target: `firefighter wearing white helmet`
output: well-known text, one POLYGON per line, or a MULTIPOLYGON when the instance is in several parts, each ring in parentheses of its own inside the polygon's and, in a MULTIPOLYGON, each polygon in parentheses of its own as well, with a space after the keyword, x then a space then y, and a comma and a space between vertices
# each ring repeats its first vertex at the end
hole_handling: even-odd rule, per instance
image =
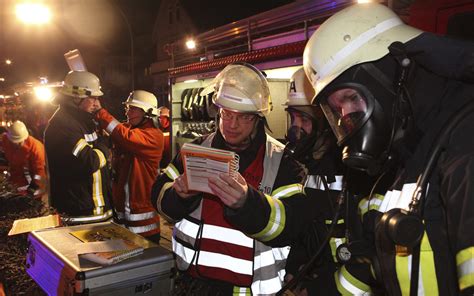
POLYGON ((223 173, 210 176, 201 182, 207 182, 211 193, 207 193, 188 190, 180 153, 174 158, 154 185, 152 196, 162 214, 176 221, 173 233, 176 242, 173 246, 177 265, 181 274, 178 280, 182 289, 177 295, 201 294, 204 290, 213 295, 233 295, 237 290, 241 294, 274 294, 282 287, 284 272, 284 262, 288 254, 288 248, 283 246, 290 241, 293 230, 305 227, 309 221, 304 219, 295 219, 297 215, 310 210, 306 207, 299 212, 291 208, 305 199, 301 185, 303 174, 302 167, 284 151, 284 145, 266 134, 264 118, 271 110, 270 94, 266 77, 255 67, 244 62, 226 66, 202 95, 210 90, 215 92, 214 102, 219 108, 217 130, 206 137, 196 139, 194 143, 203 146, 233 151, 238 157, 238 172, 231 175, 223 173), (190 250, 186 241, 199 239, 199 233, 193 225, 202 225, 203 229, 211 229, 200 242, 199 247, 190 250), (275 249, 268 245, 279 245, 275 249))
POLYGON ((63 86, 60 91, 62 94, 73 97, 81 98, 90 97, 88 96, 96 97, 104 95, 101 90, 100 81, 98 77, 92 73, 85 71, 70 71, 66 76, 63 83, 63 86))
POLYGON ((59 213, 64 214, 69 223, 75 224, 92 223, 108 220, 112 217, 112 212, 110 200, 111 194, 109 174, 107 162, 110 152, 107 139, 98 132, 94 120, 94 114, 102 107, 98 97, 104 95, 100 89, 100 82, 96 75, 85 71, 71 71, 65 77, 63 86, 55 100, 59 107, 50 120, 45 132, 45 146, 50 176, 50 198, 51 204, 59 213))
POLYGON ((7 132, 7 136, 9 140, 13 143, 20 143, 24 141, 29 135, 28 131, 24 123, 20 121, 17 120, 12 123, 11 126, 8 127, 7 132))
POLYGON ((46 183, 45 158, 44 151, 44 147, 42 143, 33 137, 29 135, 26 125, 21 121, 15 121, 7 128, 7 132, 2 135, 2 141, 1 145, 7 161, 10 175, 9 179, 12 184, 17 187, 19 191, 26 192, 36 198, 40 198, 44 192, 46 183))
POLYGON ((145 112, 147 116, 158 116, 157 100, 154 94, 147 91, 141 90, 136 90, 131 92, 127 100, 122 104, 129 106, 134 106, 141 109, 145 112))
POLYGON ((314 90, 305 73, 302 67, 294 73, 290 79, 289 90, 285 104, 288 117, 287 116, 288 129, 286 137, 288 142, 286 147, 299 162, 306 163, 314 158, 312 157, 320 158, 323 152, 319 149, 327 145, 326 140, 328 140, 326 135, 328 128, 326 121, 319 106, 312 105, 311 102, 314 96, 314 90), (319 138, 318 146, 314 145, 319 138))
POLYGON ((359 211, 364 217, 366 236, 375 238, 364 243, 372 246, 373 251, 358 255, 372 261, 378 283, 374 284, 369 266, 365 273, 350 262, 336 276, 341 294, 366 294, 376 286, 382 289, 379 293, 390 295, 415 295, 420 292, 425 295, 472 295, 474 291, 474 252, 474 238, 471 234, 474 223, 473 175, 474 165, 472 130, 474 119, 472 101, 474 44, 457 41, 418 30, 407 25, 387 7, 380 4, 359 4, 347 8, 334 15, 321 25, 308 42, 304 54, 304 68, 316 91, 315 103, 320 104, 343 150, 343 160, 349 166, 379 177, 387 172, 396 171, 395 182, 390 186, 378 186, 377 190, 386 195, 374 196, 361 202, 359 211))
POLYGON ((108 132, 114 145, 112 166, 117 175, 112 184, 114 193, 113 198, 115 210, 120 223, 124 225, 131 231, 141 235, 152 241, 158 243, 160 239, 160 219, 149 198, 151 188, 160 170, 160 163, 162 156, 164 144, 164 135, 155 122, 157 113, 157 99, 153 93, 143 90, 133 90, 124 103, 127 122, 121 123, 116 119, 103 107, 94 115, 100 126, 108 132))

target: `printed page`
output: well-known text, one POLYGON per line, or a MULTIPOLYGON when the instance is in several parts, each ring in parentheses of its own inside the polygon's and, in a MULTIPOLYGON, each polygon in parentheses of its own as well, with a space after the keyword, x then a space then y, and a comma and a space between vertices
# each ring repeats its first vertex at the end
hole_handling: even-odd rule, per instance
POLYGON ((186 158, 186 175, 188 183, 188 188, 191 190, 201 191, 203 192, 212 193, 212 192, 208 185, 208 178, 217 176, 221 173, 229 173, 230 169, 230 164, 226 161, 220 161, 208 159, 197 157, 190 156, 186 158))
POLYGON ((13 225, 8 234, 9 236, 43 229, 48 228, 56 227, 60 226, 60 220, 59 215, 47 215, 49 216, 38 217, 34 218, 20 219, 14 221, 13 225))

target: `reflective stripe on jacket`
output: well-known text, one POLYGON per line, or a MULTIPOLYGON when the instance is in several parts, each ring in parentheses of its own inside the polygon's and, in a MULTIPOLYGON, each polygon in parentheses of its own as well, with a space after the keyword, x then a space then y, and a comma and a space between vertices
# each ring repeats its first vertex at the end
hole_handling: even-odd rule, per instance
POLYGON ((106 109, 101 109, 96 115, 101 127, 107 130, 111 137, 114 144, 113 163, 113 168, 118 174, 117 178, 113 180, 113 191, 114 205, 118 219, 131 231, 146 236, 150 236, 160 232, 160 228, 159 217, 150 200, 150 195, 152 186, 158 174, 163 148, 163 135, 161 131, 153 125, 152 120, 146 120, 143 124, 138 127, 133 127, 127 123, 119 123, 106 109))
MULTIPOLYGON (((181 270, 186 270, 193 264, 214 268, 218 271, 223 270, 252 279, 251 288, 252 293, 262 295, 275 293, 281 289, 285 273, 284 268, 289 251, 289 247, 271 248, 235 229, 206 224, 205 221, 201 221, 202 210, 202 199, 200 205, 188 217, 181 220, 175 224, 173 239, 173 249, 176 255, 177 266, 181 270), (227 254, 221 254, 201 251, 196 243, 200 239, 210 239, 218 243, 228 243, 237 246, 244 251, 253 253, 253 260, 243 259, 227 254)), ((283 151, 283 145, 267 135, 266 149, 263 163, 264 170, 261 187, 264 190, 272 189, 283 151)), ((301 191, 301 185, 285 186, 271 191, 277 193, 280 198, 290 195, 296 190, 301 191)), ((164 170, 167 176, 173 179, 179 175, 175 167, 171 165, 164 170)), ((249 292, 247 287, 235 287, 234 291, 249 292)), ((213 137, 208 137, 202 145, 210 146, 213 137)), ((267 236, 279 230, 270 227, 267 236)), ((272 199, 278 204, 278 199, 267 194, 267 198, 272 199)), ((275 213, 277 210, 278 206, 275 206, 275 213)))

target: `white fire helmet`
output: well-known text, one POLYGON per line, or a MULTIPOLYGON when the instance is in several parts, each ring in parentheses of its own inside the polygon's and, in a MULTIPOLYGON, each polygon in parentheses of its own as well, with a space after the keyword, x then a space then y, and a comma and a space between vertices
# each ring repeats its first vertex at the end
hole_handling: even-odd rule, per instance
POLYGON ((285 103, 286 106, 307 106, 311 105, 311 102, 314 96, 314 90, 304 71, 303 67, 295 72, 290 79, 289 91, 288 92, 287 100, 285 103))
POLYGON ((133 90, 130 94, 126 101, 122 104, 129 106, 133 106, 141 109, 150 115, 158 116, 157 100, 156 96, 150 92, 142 90, 133 90))
POLYGON ((27 129, 25 125, 22 121, 16 121, 12 122, 12 125, 7 128, 7 138, 13 143, 18 143, 22 142, 28 138, 29 134, 27 129))
POLYGON ((303 59, 304 69, 314 88, 316 96, 330 83, 342 73, 353 66, 366 62, 378 60, 389 53, 388 46, 396 41, 405 43, 423 32, 407 25, 391 10, 382 4, 372 3, 355 4, 335 14, 325 21, 316 31, 309 40, 304 50, 303 59))
POLYGON ((66 76, 64 80, 63 85, 60 91, 62 94, 78 98, 96 97, 104 95, 101 90, 100 81, 98 77, 92 73, 85 71, 70 71, 66 76))
POLYGON ((231 64, 225 67, 216 77, 211 84, 202 91, 200 95, 205 95, 214 91, 216 93, 213 98, 213 103, 219 107, 237 112, 258 114, 260 116, 265 116, 271 111, 272 107, 270 92, 267 80, 261 72, 255 67, 246 63, 241 63, 237 64, 231 64))

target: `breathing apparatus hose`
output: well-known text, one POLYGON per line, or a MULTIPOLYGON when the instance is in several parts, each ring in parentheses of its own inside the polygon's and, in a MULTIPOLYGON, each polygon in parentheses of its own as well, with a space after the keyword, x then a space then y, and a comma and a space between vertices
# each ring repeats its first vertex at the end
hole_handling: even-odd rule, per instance
POLYGON ((306 264, 302 267, 300 271, 296 276, 283 286, 281 290, 275 294, 276 296, 280 296, 284 295, 285 291, 289 290, 295 287, 308 272, 310 271, 314 264, 321 255, 323 251, 328 245, 328 243, 334 231, 336 225, 339 218, 342 205, 346 199, 347 191, 347 185, 345 179, 343 182, 342 189, 338 195, 337 204, 334 217, 331 224, 326 237, 324 239, 316 252, 306 264))

